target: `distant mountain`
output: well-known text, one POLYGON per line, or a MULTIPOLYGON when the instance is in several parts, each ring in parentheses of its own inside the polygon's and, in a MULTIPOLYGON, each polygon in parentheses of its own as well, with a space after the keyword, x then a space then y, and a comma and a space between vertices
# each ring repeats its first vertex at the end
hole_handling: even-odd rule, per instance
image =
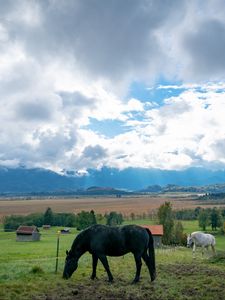
POLYGON ((220 193, 225 193, 225 184, 216 184, 201 186, 186 186, 172 185, 170 184, 164 187, 153 185, 139 191, 141 193, 187 193, 211 193, 215 194, 220 193))
POLYGON ((62 190, 76 190, 79 186, 79 182, 74 180, 72 177, 63 176, 51 171, 42 169, 37 169, 15 168, 17 169, 9 168, 0 168, 0 193, 31 193, 50 192, 54 192, 62 190))
MULTIPOLYGON (((76 191, 84 192, 87 188, 96 189, 102 193, 106 193, 106 189, 111 189, 111 191, 108 190, 107 193, 112 192, 116 193, 120 190, 132 191, 145 189, 148 187, 149 192, 160 192, 163 187, 172 190, 178 190, 182 185, 183 189, 189 186, 196 188, 196 187, 209 185, 224 184, 225 182, 225 171, 223 170, 214 171, 201 168, 191 168, 180 171, 171 171, 155 169, 128 168, 124 170, 120 170, 111 168, 103 168, 100 170, 88 170, 88 175, 80 176, 76 176, 76 172, 67 172, 64 176, 51 171, 43 169, 11 168, 0 167, 0 193, 72 193, 76 191)), ((93 189, 88 192, 94 193, 93 189)))
POLYGON ((214 171, 203 168, 191 168, 184 170, 179 171, 173 170, 148 169, 134 168, 129 168, 122 170, 115 169, 111 168, 103 168, 100 170, 88 170, 89 174, 85 179, 86 186, 96 185, 97 186, 110 186, 116 188, 131 190, 139 190, 147 187, 148 186, 160 186, 164 187, 169 184, 173 185, 186 186, 203 186, 213 184, 217 184, 225 183, 225 170, 214 171))

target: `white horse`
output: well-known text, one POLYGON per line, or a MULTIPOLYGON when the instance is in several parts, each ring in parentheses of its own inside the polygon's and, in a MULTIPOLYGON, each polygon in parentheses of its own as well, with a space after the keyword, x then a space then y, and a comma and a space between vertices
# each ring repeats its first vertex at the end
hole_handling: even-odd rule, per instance
POLYGON ((194 232, 187 236, 187 247, 191 247, 193 244, 193 256, 195 256, 196 247, 201 247, 202 249, 202 257, 204 254, 204 250, 206 247, 208 251, 208 247, 211 246, 213 252, 215 255, 215 245, 216 243, 215 238, 213 235, 204 233, 202 232, 194 232))

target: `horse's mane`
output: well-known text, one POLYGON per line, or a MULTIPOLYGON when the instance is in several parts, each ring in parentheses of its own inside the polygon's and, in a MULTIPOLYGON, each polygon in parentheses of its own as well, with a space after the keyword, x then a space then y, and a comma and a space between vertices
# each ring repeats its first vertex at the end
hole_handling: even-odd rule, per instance
POLYGON ((81 231, 76 237, 72 245, 71 249, 73 250, 73 249, 77 247, 75 246, 82 244, 80 243, 84 241, 87 234, 88 228, 86 229, 81 231))

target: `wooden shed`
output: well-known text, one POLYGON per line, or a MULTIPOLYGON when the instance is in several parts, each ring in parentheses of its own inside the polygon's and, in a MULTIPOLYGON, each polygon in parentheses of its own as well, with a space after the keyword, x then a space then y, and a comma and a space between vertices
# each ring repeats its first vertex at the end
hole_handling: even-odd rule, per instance
POLYGON ((19 227, 16 232, 16 241, 39 241, 40 239, 40 233, 37 227, 35 226, 19 226, 19 227))
POLYGON ((65 228, 63 229, 62 229, 59 231, 63 234, 69 234, 70 232, 70 228, 65 228))
POLYGON ((154 243, 154 247, 157 248, 161 247, 162 245, 163 228, 163 225, 142 225, 142 227, 147 228, 150 230, 153 236, 154 243))
POLYGON ((48 224, 42 226, 42 228, 46 230, 50 229, 51 227, 51 225, 46 225, 48 224))

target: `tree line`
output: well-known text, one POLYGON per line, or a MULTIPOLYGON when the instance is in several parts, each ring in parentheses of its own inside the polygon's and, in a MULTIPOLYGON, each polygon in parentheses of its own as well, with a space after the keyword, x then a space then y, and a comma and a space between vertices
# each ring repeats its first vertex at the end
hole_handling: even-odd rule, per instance
MULTIPOLYGON (((162 240, 163 244, 167 245, 171 244, 180 245, 186 245, 186 237, 181 220, 198 220, 199 226, 203 230, 205 231, 207 226, 211 226, 211 230, 217 230, 219 227, 224 235, 224 229, 225 209, 223 208, 218 209, 214 207, 205 209, 198 207, 194 209, 186 209, 178 211, 173 211, 172 206, 170 202, 166 202, 159 207, 156 217, 154 216, 156 222, 163 225, 164 233, 162 240)), ((100 214, 95 214, 94 210, 88 211, 82 211, 77 214, 69 213, 54 213, 51 208, 47 208, 47 210, 43 213, 30 214, 26 216, 16 216, 14 215, 5 217, 4 222, 4 227, 5 231, 15 231, 20 225, 24 225, 41 227, 44 225, 72 227, 82 230, 94 224, 105 224, 110 226, 121 225, 124 220, 123 214, 113 211, 104 215, 100 214)), ((136 217, 133 212, 131 215, 131 220, 135 222, 136 217)))
POLYGON ((98 223, 102 224, 111 225, 121 225, 123 221, 123 217, 121 213, 118 213, 113 211, 107 214, 101 215, 103 214, 97 214, 97 216, 93 210, 89 211, 91 212, 86 211, 82 211, 78 214, 68 213, 54 213, 51 208, 47 208, 44 213, 39 213, 31 214, 24 216, 16 215, 6 216, 3 221, 4 229, 6 231, 14 231, 21 225, 25 225, 30 226, 34 225, 38 227, 42 227, 44 225, 58 226, 69 227, 74 227, 80 230, 84 229, 90 226, 98 223))

